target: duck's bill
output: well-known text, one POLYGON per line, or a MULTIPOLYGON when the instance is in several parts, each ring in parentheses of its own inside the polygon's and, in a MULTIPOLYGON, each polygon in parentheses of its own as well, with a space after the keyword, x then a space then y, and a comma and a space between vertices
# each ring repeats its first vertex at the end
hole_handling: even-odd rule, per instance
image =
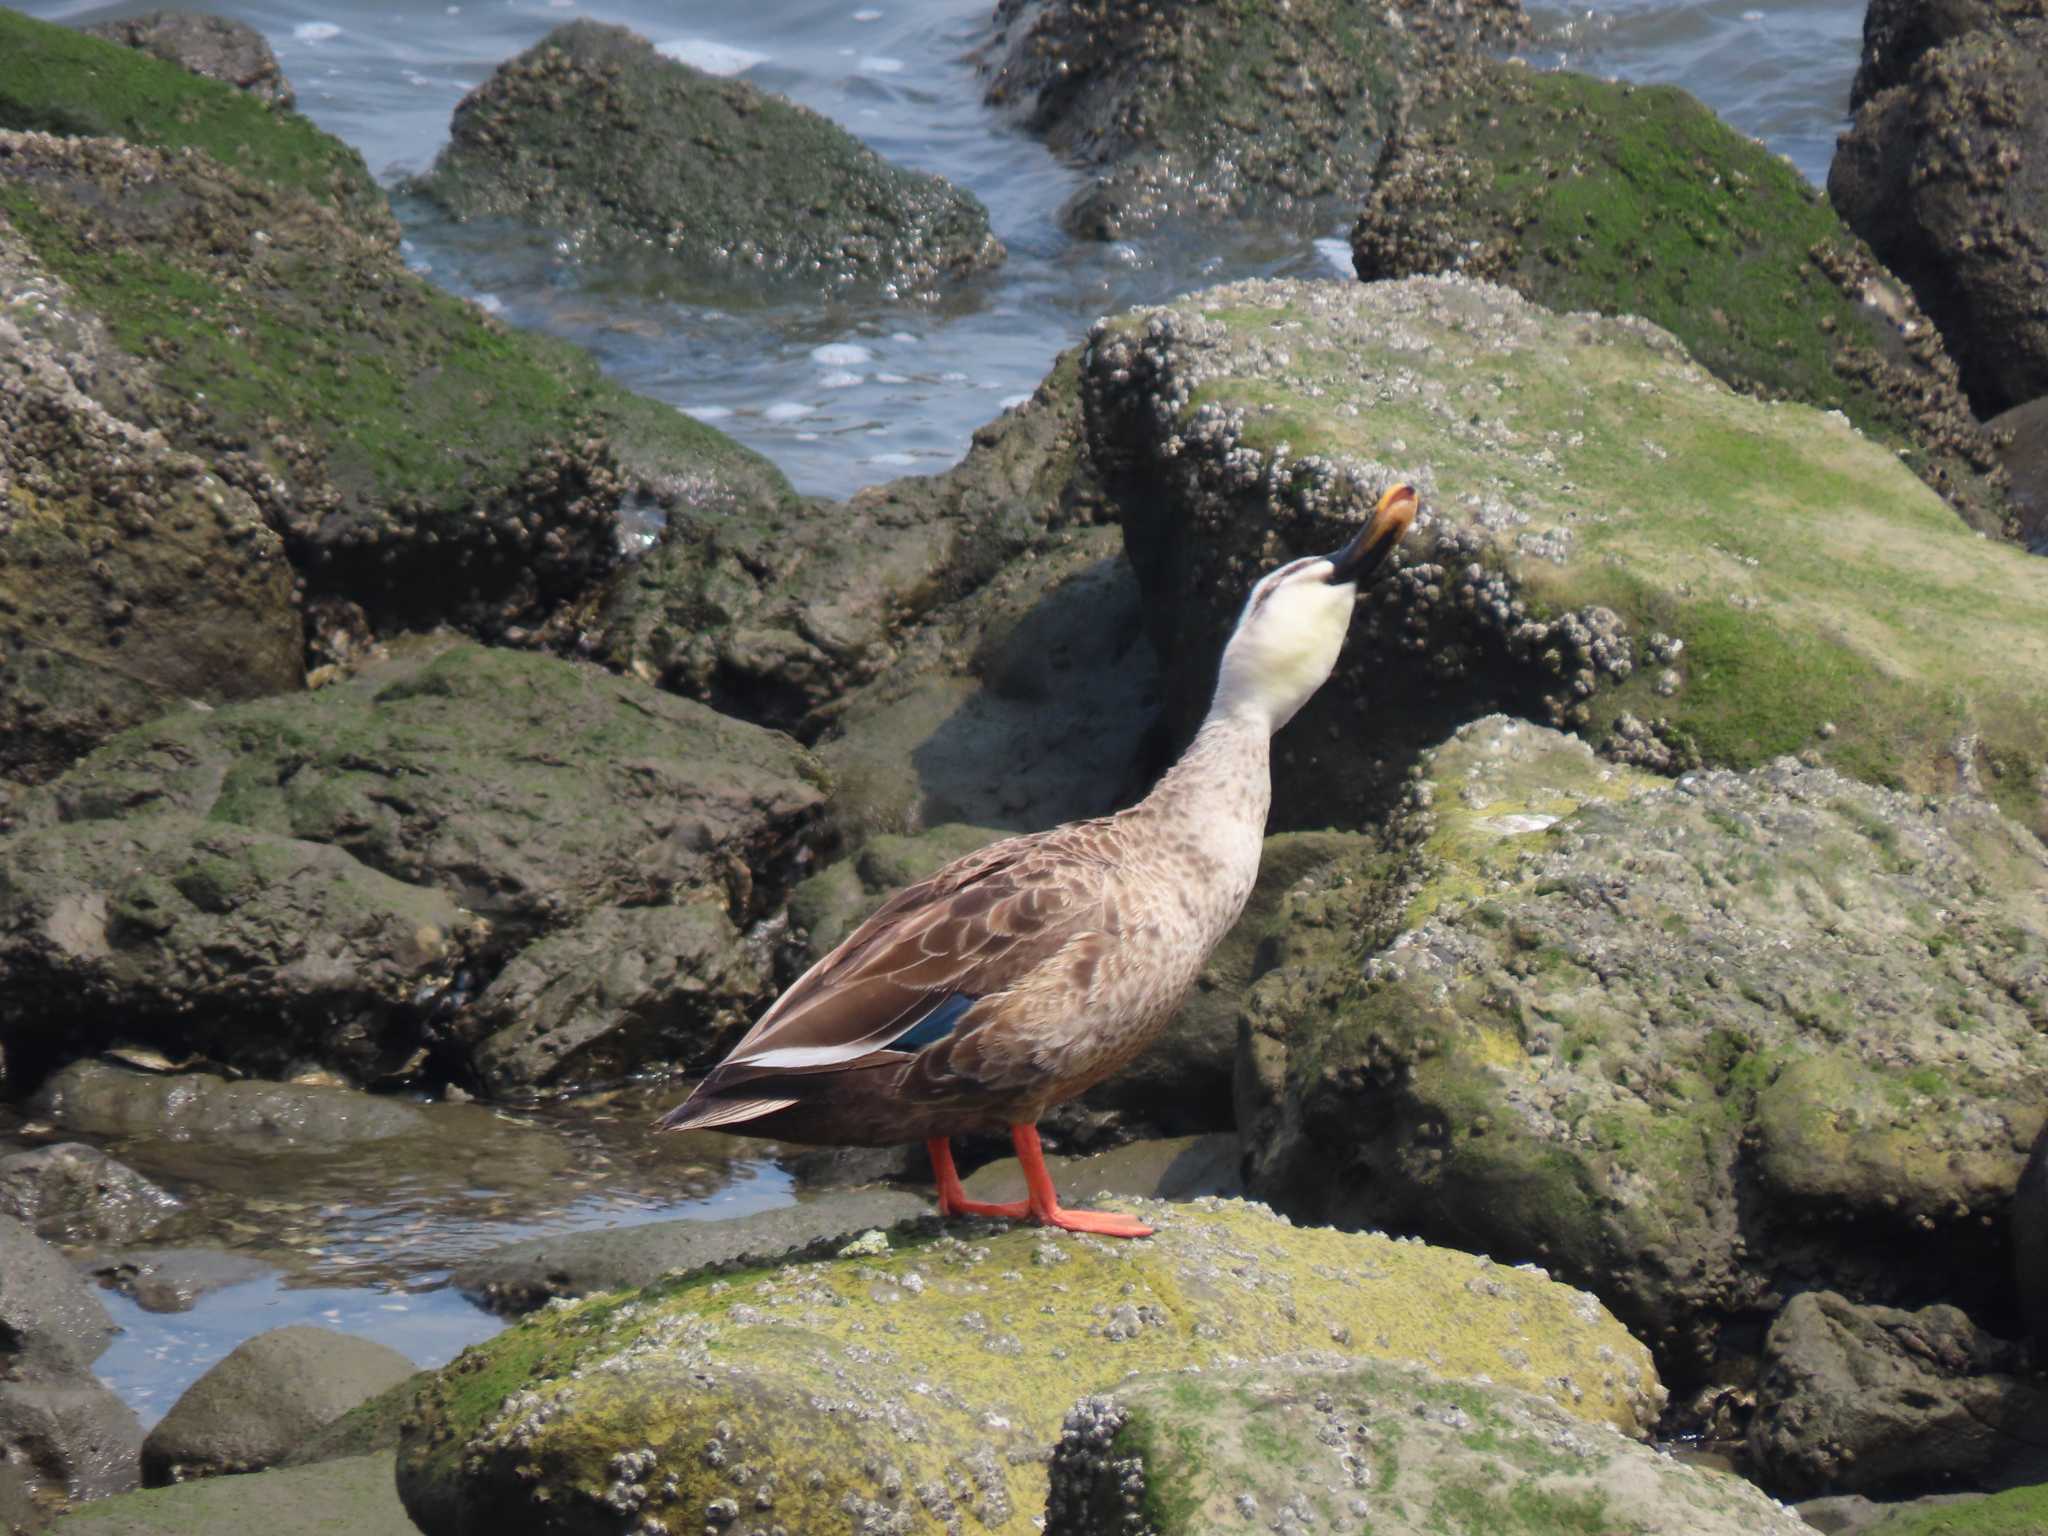
POLYGON ((1382 494, 1370 521, 1343 550, 1330 558, 1333 569, 1329 579, 1333 583, 1365 584, 1379 573, 1414 521, 1419 505, 1419 495, 1411 485, 1399 484, 1382 494))

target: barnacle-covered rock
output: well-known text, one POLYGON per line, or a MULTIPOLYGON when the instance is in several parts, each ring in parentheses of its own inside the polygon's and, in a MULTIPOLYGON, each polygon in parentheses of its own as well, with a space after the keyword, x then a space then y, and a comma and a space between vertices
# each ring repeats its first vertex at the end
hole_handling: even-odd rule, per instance
POLYGON ((2011 1196, 2048 1101, 2048 850, 1981 799, 1907 796, 1784 759, 1744 773, 1696 770, 1672 785, 1596 759, 1581 742, 1520 721, 1471 726, 1428 761, 1395 828, 1407 865, 1392 877, 1358 865, 1301 896, 1308 939, 1248 993, 1237 1086, 1252 1192, 1303 1220, 1374 1224, 1549 1267, 1604 1298, 1680 1381, 1713 1364, 1727 1326, 1756 1323, 1816 1283, 1885 1306, 2009 1306, 2011 1196))
POLYGON ((2028 826, 2048 829, 2048 695, 2032 683, 2048 660, 2048 563, 1969 531, 1887 451, 1836 414, 1742 397, 1711 377, 1666 333, 1640 320, 1551 314, 1504 288, 1455 276, 1365 285, 1246 281, 1107 320, 1096 333, 1083 370, 1093 463, 1125 505, 1125 534, 1166 674, 1168 720, 1185 734, 1206 708, 1217 657, 1250 581, 1279 560, 1339 547, 1385 485, 1409 479, 1423 490, 1423 515, 1392 576, 1363 598, 1338 672, 1275 742, 1275 813, 1285 825, 1358 825, 1388 806, 1418 750, 1496 708, 1576 730, 1608 754, 1668 772, 1697 764, 1749 767, 1795 751, 1867 780, 1924 790, 1979 789, 2028 826))
POLYGON ((423 1392, 400 1446, 399 1489, 411 1516, 429 1536, 462 1536, 497 1529, 581 1533, 700 1529, 937 1531, 972 1520, 990 1531, 1029 1533, 1046 1505, 1045 1455, 1075 1394, 1107 1389, 1127 1373, 1320 1350, 1422 1362, 1447 1375, 1487 1375, 1557 1401, 1578 1422, 1642 1434, 1663 1400, 1646 1353, 1591 1298, 1529 1271, 1383 1237, 1291 1228, 1258 1206, 1207 1200, 1179 1206, 1136 1202, 1159 1235, 1127 1243, 1032 1229, 981 1229, 894 1251, 720 1279, 699 1277, 548 1309, 456 1359, 423 1392))
POLYGON ((1993 439, 1976 423, 1941 335, 1917 309, 1912 291, 1874 260, 1843 219, 1887 253, 1874 231, 1834 211, 1795 169, 1675 87, 1644 88, 1505 64, 1486 64, 1461 87, 1411 113, 1390 139, 1352 233, 1353 265, 1365 281, 1452 271, 1500 283, 1553 310, 1638 316, 1670 331, 1707 370, 1737 391, 1841 411, 1862 430, 1895 449, 1974 526, 2003 533, 2009 520, 1993 439))
POLYGON ((1813 1527, 1739 1478, 1674 1458, 1600 1425, 1588 1425, 1543 1396, 1492 1383, 1442 1379, 1400 1364, 1285 1361, 1266 1365, 1143 1376, 1076 1404, 1066 1419, 1051 1467, 1046 1536, 1205 1536, 1275 1532, 1429 1536, 1446 1530, 1501 1536, 1556 1536, 1565 1531, 1630 1532, 1634 1536, 1809 1536, 1813 1527))
POLYGON ((624 27, 581 21, 562 26, 498 70, 456 108, 449 143, 418 188, 460 218, 501 215, 528 220, 613 251, 639 246, 667 254, 684 272, 731 281, 760 274, 824 284, 887 284, 907 297, 1000 263, 1004 255, 978 199, 940 178, 893 165, 825 118, 742 80, 717 78, 670 58, 624 27))

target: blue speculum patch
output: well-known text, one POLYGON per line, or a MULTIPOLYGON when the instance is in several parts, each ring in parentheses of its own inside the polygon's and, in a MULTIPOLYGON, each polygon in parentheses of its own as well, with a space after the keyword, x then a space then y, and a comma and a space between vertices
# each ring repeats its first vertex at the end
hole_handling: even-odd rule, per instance
POLYGON ((979 999, 972 995, 957 993, 948 996, 922 1017, 903 1034, 890 1042, 889 1048, 901 1051, 916 1051, 948 1036, 956 1027, 961 1019, 979 999))

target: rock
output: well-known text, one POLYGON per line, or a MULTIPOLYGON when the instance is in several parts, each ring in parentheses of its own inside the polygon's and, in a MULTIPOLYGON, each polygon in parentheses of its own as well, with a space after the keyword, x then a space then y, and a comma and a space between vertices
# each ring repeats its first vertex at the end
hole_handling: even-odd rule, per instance
MULTIPOLYGON (((635 1049, 675 1049, 680 1028, 721 1029, 750 965, 714 945, 773 911, 811 851, 823 792, 815 763, 791 740, 586 665, 435 638, 394 645, 391 657, 321 691, 170 718, 112 741, 23 806, 23 828, 0 845, 0 912, 13 936, 0 942, 0 974, 12 983, 13 1028, 55 1032, 73 1050, 103 1027, 106 998, 119 999, 131 1035, 279 1075, 307 1055, 368 1081, 381 1073, 415 1074, 426 1041, 444 1052, 480 1043, 510 1026, 497 1001, 467 1016, 456 1011, 522 944, 608 908, 711 904, 694 918, 707 968, 694 982, 652 966, 635 1014, 579 1019, 570 996, 553 1022, 593 1036, 578 1045, 595 1070, 636 1070, 635 1049)), ((574 969, 577 941, 564 939, 506 982, 506 993, 536 996, 574 969)), ((529 1085, 510 1040, 489 1058, 494 1080, 529 1085)), ((540 1051, 530 1073, 564 1072, 540 1051)), ((667 919, 647 917, 639 927, 656 938, 667 919)), ((701 1060, 707 1040, 680 1052, 701 1060)))
MULTIPOLYGON (((163 58, 149 44, 133 47, 9 11, 0 16, 0 129, 39 131, 81 138, 117 138, 170 150, 195 150, 265 182, 306 193, 341 210, 351 226, 395 246, 398 232, 388 204, 357 151, 296 113, 278 110, 260 96, 163 58)), ((247 30, 217 17, 189 16, 175 26, 188 37, 216 30, 221 39, 247 30)), ((107 24, 124 31, 149 19, 107 24)))
POLYGON ((671 906, 598 909, 570 928, 543 937, 516 955, 474 1005, 474 1028, 481 1038, 473 1057, 484 1088, 494 1098, 514 1097, 564 1083, 620 1080, 660 1062, 697 1074, 709 1069, 745 1031, 767 986, 762 968, 718 898, 702 898, 671 906))
POLYGON ((2024 1320, 2032 1336, 2035 1368, 2048 1370, 2048 1124, 2036 1140, 2014 1196, 2012 1219, 2018 1296, 2024 1320))
POLYGON ((181 1200, 96 1148, 71 1141, 0 1156, 0 1213, 25 1223, 44 1238, 69 1243, 133 1243, 182 1208, 181 1200))
POLYGON ((1985 425, 1994 438, 2009 481, 2008 502, 2013 511, 2021 540, 2036 554, 2048 553, 2048 396, 2016 406, 1991 418, 1985 425))
POLYGON ((220 1536, 418 1536, 396 1496, 389 1452, 326 1462, 318 1465, 151 1489, 96 1503, 71 1513, 53 1528, 53 1536, 183 1536, 200 1532, 220 1536))
POLYGON ((1053 1455, 1044 1528, 1048 1536, 1123 1536, 1137 1516, 1156 1536, 1205 1536, 1226 1531, 1369 1532, 1374 1536, 1418 1536, 1436 1532, 1628 1531, 1639 1536, 1813 1536, 1809 1526, 1741 1479, 1686 1463, 1599 1424, 1588 1425, 1548 1398, 1486 1382, 1444 1379, 1409 1365, 1386 1362, 1351 1363, 1327 1355, 1317 1360, 1136 1377, 1071 1409, 1053 1455))
POLYGON ((891 667, 834 705, 817 749, 833 784, 830 820, 848 846, 880 832, 912 836, 948 823, 1017 832, 1110 812, 1142 793, 1157 696, 1157 667, 1144 635, 1142 599, 1112 529, 1091 528, 1055 535, 1043 550, 1008 565, 983 589, 939 612, 906 639, 891 667))
POLYGON ((123 1493, 136 1487, 142 1430, 134 1411, 86 1370, 74 1373, 0 1381, 0 1465, 20 1469, 34 1502, 46 1508, 123 1493))
POLYGON ((662 1279, 826 1257, 865 1231, 919 1221, 932 1214, 933 1204, 925 1195, 886 1190, 841 1192, 788 1207, 720 1220, 677 1220, 564 1234, 512 1243, 460 1265, 452 1276, 455 1288, 488 1311, 510 1314, 529 1312, 552 1300, 653 1285, 662 1279))
POLYGON ((675 1529, 743 1508, 795 1531, 831 1530, 853 1518, 908 1530, 972 1515, 993 1532, 1029 1532, 1046 1499, 1044 1455, 1072 1393, 1104 1390, 1129 1372, 1335 1348, 1379 1358, 1426 1358, 1447 1374, 1479 1374, 1560 1398, 1578 1418, 1641 1434, 1663 1400, 1645 1352, 1589 1298, 1530 1273, 1386 1238, 1292 1229, 1259 1207, 1205 1200, 1191 1205, 1134 1204, 1161 1229, 1151 1241, 1118 1243, 1032 1229, 997 1230, 729 1280, 671 1283, 538 1313, 437 1372, 400 1444, 399 1494, 427 1536, 512 1524, 532 1532, 606 1529, 654 1518, 675 1529))
POLYGON ((143 1480, 151 1486, 260 1469, 278 1462, 302 1441, 363 1402, 415 1376, 417 1368, 405 1356, 375 1341, 310 1326, 290 1326, 262 1332, 238 1345, 187 1389, 145 1439, 142 1454, 143 1480))
POLYGON ((1390 139, 1351 237, 1355 270, 1366 281, 1453 271, 1502 284, 1553 310, 1640 316, 1671 332, 1698 363, 1740 393, 1841 411, 1878 442, 1895 449, 1974 526, 2002 533, 2008 520, 1993 443, 1974 420, 1942 337, 1915 308, 1911 291, 1878 264, 1796 169, 1674 87, 1644 88, 1490 62, 1475 69, 1458 89, 1421 104, 1390 139))
POLYGON ((1867 1536, 2036 1536, 2048 1527, 2048 1484, 2039 1484, 1925 1509, 1918 1505, 1934 1501, 1915 1501, 1915 1505, 1871 1527, 1867 1536))
POLYGON ((29 782, 49 777, 103 737, 190 700, 218 702, 297 687, 301 679, 300 626, 283 546, 250 496, 218 478, 206 462, 91 397, 93 382, 119 355, 106 330, 15 232, 0 163, 0 637, 9 653, 0 676, 0 775, 29 782))
POLYGON ((451 123, 451 141, 417 187, 460 219, 505 215, 562 230, 573 240, 618 250, 662 250, 702 277, 752 279, 758 274, 807 278, 833 288, 854 281, 882 284, 906 297, 999 263, 1004 254, 977 199, 941 179, 889 164, 832 122, 740 80, 717 78, 668 58, 626 28, 585 21, 559 27, 464 98, 451 123))
POLYGON ((278 109, 295 107, 295 94, 263 34, 249 24, 226 17, 198 12, 160 10, 92 25, 84 29, 88 34, 143 51, 198 74, 231 85, 278 109))
POLYGON ((100 1061, 80 1061, 50 1076, 32 1099, 35 1110, 66 1132, 109 1138, 147 1137, 225 1145, 238 1142, 277 1149, 345 1148, 390 1138, 424 1134, 431 1114, 425 1105, 336 1086, 229 1079, 203 1072, 164 1074, 137 1072, 100 1061))
POLYGON ((278 1466, 295 1467, 395 1452, 403 1418, 412 1411, 417 1393, 427 1383, 430 1372, 417 1372, 345 1412, 289 1450, 278 1466))
MULTIPOLYGON (((1045 1162, 1063 1199, 1085 1207, 1100 1193, 1182 1202, 1207 1196, 1236 1197, 1244 1193, 1241 1172, 1242 1145, 1235 1133, 1216 1133, 1132 1142, 1105 1152, 1080 1157, 1048 1156, 1045 1162)), ((962 1182, 969 1197, 979 1201, 1000 1202, 1024 1198, 1026 1192, 1020 1163, 1011 1157, 982 1166, 962 1182)))
POLYGON ((0 1351, 0 1379, 19 1380, 83 1375, 106 1347, 116 1328, 93 1292, 56 1251, 14 1218, 0 1216, 0 1351))
POLYGON ((189 1311, 200 1298, 212 1292, 277 1274, 270 1265, 245 1255, 216 1249, 183 1248, 167 1249, 122 1250, 95 1258, 91 1272, 102 1287, 130 1297, 142 1310, 159 1314, 189 1311))
MULTIPOLYGON (((333 208, 287 182, 257 179, 253 162, 221 162, 199 152, 28 133, 0 135, 0 215, 116 343, 83 387, 112 414, 156 430, 248 500, 277 532, 311 599, 354 601, 377 629, 450 623, 496 637, 520 638, 616 566, 619 510, 629 493, 746 502, 789 494, 773 467, 699 422, 603 381, 590 357, 560 343, 514 331, 408 270, 387 228, 333 208), (462 452, 448 452, 458 422, 462 452)), ((120 60, 141 57, 97 43, 120 60)), ((250 103, 265 125, 279 118, 250 103)))
POLYGON ((1749 1455, 1769 1486, 1794 1493, 1908 1490, 1939 1479, 1979 1480, 2010 1454, 2012 1441, 2048 1414, 2048 1394, 2024 1380, 2023 1349, 1984 1334, 1957 1307, 1932 1306, 1914 1312, 1856 1305, 1831 1290, 1793 1296, 1766 1336, 1756 1412, 1746 1435, 1749 1455))
POLYGON ((1921 55, 1971 31, 2009 26, 2012 22, 2047 15, 2041 0, 1872 0, 1864 17, 1862 55, 1849 97, 1852 112, 1870 98, 1891 87, 1906 83, 1921 55))
MULTIPOLYGON (((1285 10, 1217 4, 1142 9, 1083 0, 1002 0, 995 13, 996 34, 982 56, 988 105, 1007 108, 1019 125, 1090 177, 1061 217, 1080 238, 1116 240, 1143 234, 1165 220, 1222 216, 1305 234, 1325 231, 1329 213, 1367 173, 1399 104, 1423 66, 1426 39, 1384 11, 1317 0, 1297 0, 1285 10)), ((1415 5, 1410 13, 1451 18, 1452 9, 1415 5)), ((1519 5, 1486 12, 1519 18, 1519 5)))
POLYGON ((983 587, 1001 568, 1088 511, 1075 349, 1061 356, 1032 399, 979 429, 964 461, 940 475, 907 477, 858 492, 843 505, 791 499, 748 506, 675 507, 658 546, 623 570, 592 607, 569 623, 577 644, 599 660, 743 718, 813 737, 832 702, 895 662, 903 631, 983 587))
POLYGON ((1830 167, 1827 193, 1842 217, 1913 290, 1958 357, 1964 385, 1979 415, 1989 416, 2048 393, 2048 164, 2041 147, 2048 125, 2048 20, 2024 20, 2006 28, 1967 32, 1921 55, 1906 83, 1878 93, 1861 106, 1830 167))
POLYGON ((1421 486, 1425 513, 1396 574, 1364 598, 1335 677, 1275 742, 1275 828, 1369 824, 1392 800, 1417 752, 1464 722, 1500 709, 1577 729, 1609 753, 1671 770, 1697 763, 1747 767, 1799 750, 1860 776, 1930 791, 1978 787, 2025 824, 2048 831, 2048 694, 2018 688, 2014 656, 2048 659, 2048 564, 1972 535, 1886 451, 1831 414, 1740 398, 1706 375, 1663 333, 1641 321, 1550 315, 1504 289, 1457 277, 1368 284, 1245 282, 1112 319, 1096 331, 1083 374, 1093 464, 1127 505, 1125 531, 1158 654, 1172 659, 1165 682, 1168 724, 1184 739, 1206 708, 1222 643, 1255 576, 1283 559, 1337 547, 1395 479, 1421 486))
POLYGON ((1407 870, 1394 879, 1361 865, 1327 886, 1315 942, 1253 986, 1245 1007, 1238 1095, 1252 1191, 1303 1220, 1379 1224, 1513 1260, 1536 1259, 1603 1297, 1682 1379, 1713 1361, 1722 1325, 1778 1309, 1785 1294, 1822 1281, 1864 1302, 2008 1306, 2003 1218, 2026 1146, 2048 1112, 2048 853, 1983 801, 1908 797, 1785 760, 1744 774, 1701 770, 1664 789, 1594 759, 1580 743, 1528 725, 1482 722, 1431 759, 1412 796, 1407 870))

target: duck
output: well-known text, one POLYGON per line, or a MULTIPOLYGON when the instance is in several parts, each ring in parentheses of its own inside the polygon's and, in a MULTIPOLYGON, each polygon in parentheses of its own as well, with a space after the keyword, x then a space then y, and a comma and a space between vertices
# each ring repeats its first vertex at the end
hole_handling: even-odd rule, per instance
POLYGON ((897 893, 795 981, 678 1106, 656 1121, 657 1131, 720 1130, 787 1141, 872 1146, 924 1142, 930 1156, 940 1215, 996 1218, 1103 1236, 1144 1238, 1154 1229, 1126 1214, 1062 1207, 1045 1164, 1037 1123, 1047 1111, 1124 1069, 1162 1034, 1215 947, 1238 919, 1257 877, 1271 797, 1270 741, 1333 674, 1360 588, 1382 572, 1419 510, 1417 491, 1403 483, 1384 491, 1366 523, 1337 553, 1289 560, 1254 585, 1221 655, 1211 707, 1183 754, 1141 801, 1119 812, 993 842, 897 893), (999 1203, 967 1199, 950 1148, 954 1136, 1007 1129, 1026 1178, 1026 1199, 999 1203))

